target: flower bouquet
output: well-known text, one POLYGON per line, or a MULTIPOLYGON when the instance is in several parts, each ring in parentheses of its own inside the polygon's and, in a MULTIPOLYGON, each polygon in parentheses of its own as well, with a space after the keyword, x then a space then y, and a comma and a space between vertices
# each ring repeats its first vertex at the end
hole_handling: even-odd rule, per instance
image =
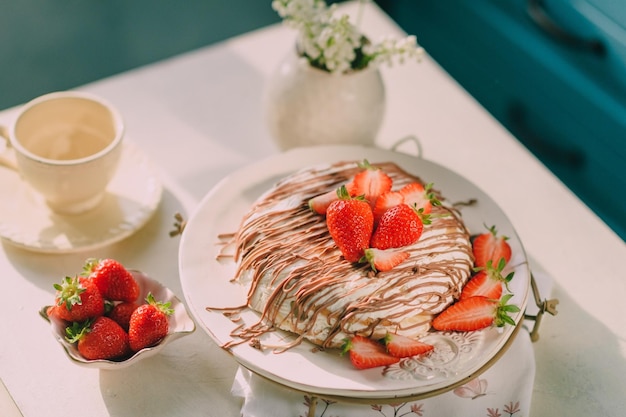
POLYGON ((372 0, 360 0, 359 14, 356 24, 351 23, 348 15, 336 16, 337 4, 327 5, 324 0, 272 0, 272 7, 282 18, 286 24, 298 30, 298 51, 300 55, 308 60, 311 66, 332 73, 343 73, 363 69, 373 64, 385 63, 392 64, 395 59, 401 63, 408 59, 419 59, 424 49, 417 45, 416 37, 411 35, 400 39, 387 37, 375 43, 366 37, 359 28, 362 11, 365 3, 372 0))

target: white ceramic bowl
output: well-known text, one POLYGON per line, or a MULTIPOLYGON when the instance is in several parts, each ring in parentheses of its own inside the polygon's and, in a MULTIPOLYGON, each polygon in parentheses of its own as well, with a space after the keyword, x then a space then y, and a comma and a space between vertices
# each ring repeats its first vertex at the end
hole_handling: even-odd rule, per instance
POLYGON ((191 333, 195 330, 195 323, 188 313, 184 304, 170 290, 140 271, 130 270, 140 287, 139 304, 151 292, 157 301, 170 302, 174 312, 169 319, 169 330, 167 336, 156 345, 139 351, 128 358, 123 360, 88 360, 82 357, 75 344, 69 343, 65 338, 65 323, 55 320, 50 320, 46 313, 47 305, 41 309, 40 315, 50 323, 53 335, 62 347, 70 360, 80 366, 103 369, 121 369, 133 364, 144 358, 152 356, 159 352, 166 344, 191 333))

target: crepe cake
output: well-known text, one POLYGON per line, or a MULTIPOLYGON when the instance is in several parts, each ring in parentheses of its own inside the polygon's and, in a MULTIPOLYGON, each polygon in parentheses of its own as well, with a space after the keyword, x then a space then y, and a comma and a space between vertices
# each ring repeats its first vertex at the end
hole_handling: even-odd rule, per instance
MULTIPOLYGON (((305 339, 322 348, 339 348, 346 338, 356 334, 377 338, 390 332, 418 338, 429 331, 433 317, 457 299, 472 270, 473 260, 470 236, 457 210, 445 200, 439 191, 433 190, 442 204, 431 209, 432 224, 425 225, 421 238, 415 243, 401 249, 410 253, 409 259, 387 272, 374 272, 368 264, 351 263, 345 260, 330 235, 324 217, 311 211, 307 203, 310 199, 346 184, 360 169, 356 161, 345 161, 306 168, 284 178, 261 196, 244 216, 239 229, 233 236, 234 258, 237 268, 234 280, 247 287, 247 306, 261 314, 259 322, 248 326, 240 326, 232 334, 234 340, 225 347, 248 341, 261 345, 260 336, 269 331, 280 329, 295 334, 293 340, 281 347, 286 350, 305 339)), ((424 183, 421 179, 406 172, 393 162, 371 164, 383 170, 392 178, 394 190, 412 182, 424 183)))

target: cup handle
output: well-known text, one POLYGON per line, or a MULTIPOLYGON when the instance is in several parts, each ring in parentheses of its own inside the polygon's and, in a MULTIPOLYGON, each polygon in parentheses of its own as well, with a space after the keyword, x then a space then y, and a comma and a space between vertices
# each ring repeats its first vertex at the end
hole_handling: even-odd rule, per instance
POLYGON ((3 139, 4 144, 4 148, 0 148, 0 165, 11 169, 16 171, 18 170, 17 163, 14 151, 10 144, 9 137, 7 130, 4 126, 0 125, 0 139, 3 139))

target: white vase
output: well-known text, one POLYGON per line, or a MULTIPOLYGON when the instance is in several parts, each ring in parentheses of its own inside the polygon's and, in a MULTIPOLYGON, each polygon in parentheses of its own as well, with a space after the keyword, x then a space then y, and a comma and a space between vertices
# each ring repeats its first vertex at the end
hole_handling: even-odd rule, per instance
POLYGON ((343 74, 334 74, 312 67, 307 60, 292 52, 285 59, 270 78, 266 91, 265 110, 269 131, 282 150, 303 146, 346 144, 373 145, 383 120, 385 109, 385 93, 383 81, 379 70, 375 66, 343 74))

